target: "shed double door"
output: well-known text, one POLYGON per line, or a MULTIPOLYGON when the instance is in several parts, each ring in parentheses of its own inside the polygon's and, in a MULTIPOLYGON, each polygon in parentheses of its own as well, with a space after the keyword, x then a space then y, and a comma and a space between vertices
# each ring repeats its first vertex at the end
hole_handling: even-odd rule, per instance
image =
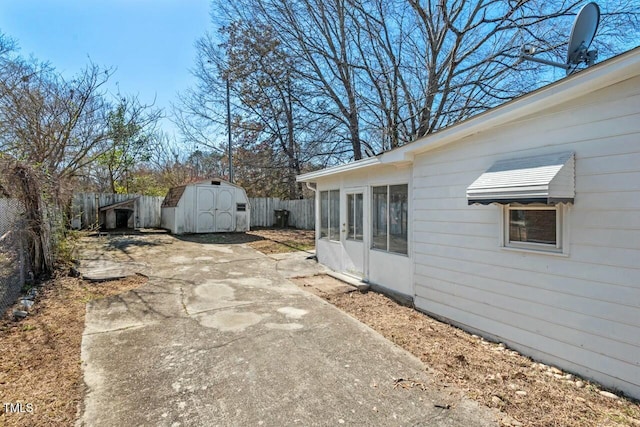
POLYGON ((234 231, 234 209, 235 193, 233 188, 207 186, 197 187, 197 233, 224 232, 234 231))

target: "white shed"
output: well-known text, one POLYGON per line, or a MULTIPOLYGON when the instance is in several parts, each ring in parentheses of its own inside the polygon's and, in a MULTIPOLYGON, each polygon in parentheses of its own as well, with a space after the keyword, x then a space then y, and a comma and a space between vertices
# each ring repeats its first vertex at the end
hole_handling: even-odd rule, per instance
POLYGON ((356 276, 387 292, 413 301, 416 308, 473 332, 503 343, 536 359, 595 380, 640 399, 640 48, 636 48, 495 108, 379 156, 298 176, 316 190, 316 248, 319 261, 333 269, 356 276))
POLYGON ((248 231, 250 226, 250 205, 245 191, 242 187, 220 179, 213 179, 188 184, 171 188, 163 201, 161 209, 161 226, 174 234, 197 233, 233 232, 241 232, 248 231))

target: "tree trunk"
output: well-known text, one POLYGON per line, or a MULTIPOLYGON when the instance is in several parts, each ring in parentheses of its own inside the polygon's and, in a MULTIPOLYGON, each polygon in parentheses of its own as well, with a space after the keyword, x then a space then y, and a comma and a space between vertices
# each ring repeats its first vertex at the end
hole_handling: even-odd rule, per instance
POLYGON ((54 263, 54 256, 48 221, 50 219, 45 213, 43 209, 42 190, 40 184, 42 181, 38 175, 28 168, 21 165, 16 165, 13 170, 13 176, 16 181, 18 189, 18 196, 24 205, 29 245, 29 249, 32 267, 35 276, 40 276, 48 274, 53 271, 54 263))

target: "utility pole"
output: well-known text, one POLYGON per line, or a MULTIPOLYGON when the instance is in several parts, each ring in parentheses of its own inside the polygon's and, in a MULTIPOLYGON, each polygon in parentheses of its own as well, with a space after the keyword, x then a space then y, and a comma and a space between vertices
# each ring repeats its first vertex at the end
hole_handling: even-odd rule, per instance
POLYGON ((229 171, 229 180, 232 184, 234 181, 233 174, 232 151, 231 119, 230 96, 230 83, 228 75, 226 79, 227 115, 227 120, 228 142, 228 149, 229 171))

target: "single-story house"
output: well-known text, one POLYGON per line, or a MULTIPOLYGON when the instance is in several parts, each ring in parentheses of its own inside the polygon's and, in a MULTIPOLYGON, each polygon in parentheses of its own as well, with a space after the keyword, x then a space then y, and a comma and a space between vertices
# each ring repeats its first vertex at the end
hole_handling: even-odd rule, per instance
POLYGON ((389 152, 344 165, 300 175, 297 179, 316 191, 316 243, 318 261, 335 270, 355 276, 397 296, 412 301, 417 309, 493 340, 499 341, 537 360, 555 365, 640 399, 640 48, 636 48, 478 115, 389 152))
POLYGON ((248 231, 250 226, 250 205, 245 190, 241 187, 224 180, 216 179, 196 182, 171 188, 165 198, 161 206, 161 227, 166 229, 175 234, 194 233, 237 232, 248 231))

